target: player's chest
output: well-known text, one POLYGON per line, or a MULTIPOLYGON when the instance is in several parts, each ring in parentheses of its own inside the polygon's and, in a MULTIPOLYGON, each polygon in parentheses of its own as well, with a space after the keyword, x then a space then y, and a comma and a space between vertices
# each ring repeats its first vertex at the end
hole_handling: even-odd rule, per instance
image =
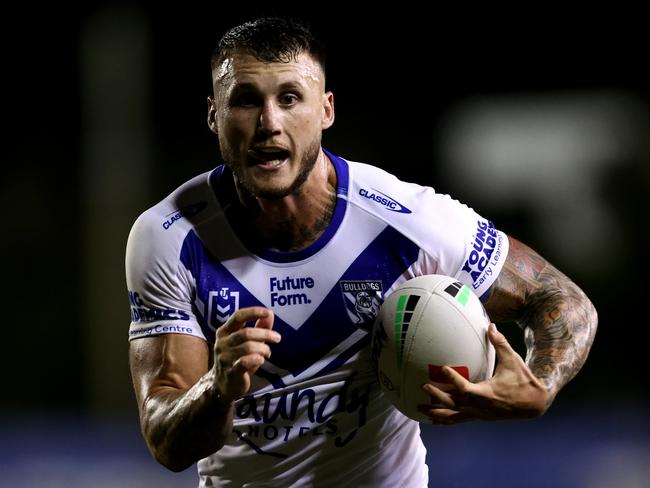
POLYGON ((386 292, 400 276, 404 274, 417 258, 419 248, 389 228, 363 248, 350 252, 355 246, 339 246, 339 252, 324 253, 301 263, 270 263, 248 256, 222 261, 206 257, 200 264, 196 283, 197 294, 205 304, 207 321, 211 327, 218 327, 234 310, 249 306, 263 306, 273 310, 277 319, 296 331, 317 322, 334 323, 356 329, 368 330, 375 318, 386 292))

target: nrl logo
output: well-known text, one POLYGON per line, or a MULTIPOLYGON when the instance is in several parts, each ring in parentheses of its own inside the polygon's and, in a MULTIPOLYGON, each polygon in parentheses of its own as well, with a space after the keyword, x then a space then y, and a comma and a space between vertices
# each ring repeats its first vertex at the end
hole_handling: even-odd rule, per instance
POLYGON ((216 328, 223 324, 239 307, 239 291, 231 291, 226 287, 218 289, 217 291, 210 291, 208 299, 208 313, 209 323, 211 327, 216 328))
POLYGON ((363 330, 370 331, 381 305, 383 289, 381 280, 375 280, 369 281, 340 281, 341 290, 348 315, 353 323, 363 330))

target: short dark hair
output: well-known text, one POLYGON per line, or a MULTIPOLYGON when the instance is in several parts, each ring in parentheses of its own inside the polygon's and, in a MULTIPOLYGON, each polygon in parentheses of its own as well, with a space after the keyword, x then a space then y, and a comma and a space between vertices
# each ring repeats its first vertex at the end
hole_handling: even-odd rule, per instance
POLYGON ((211 57, 211 65, 212 69, 220 65, 223 60, 236 51, 242 51, 252 55, 259 60, 265 62, 282 62, 286 63, 295 60, 300 53, 308 53, 317 61, 325 73, 325 51, 323 45, 312 32, 308 25, 297 19, 293 19, 277 17, 262 17, 231 28, 223 35, 211 57))

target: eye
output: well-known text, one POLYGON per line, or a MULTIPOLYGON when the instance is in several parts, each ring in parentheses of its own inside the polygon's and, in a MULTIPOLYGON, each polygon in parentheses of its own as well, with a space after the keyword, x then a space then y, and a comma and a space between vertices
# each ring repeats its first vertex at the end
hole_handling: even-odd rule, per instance
POLYGON ((299 102, 301 100, 299 96, 297 94, 293 93, 285 93, 280 96, 279 100, 282 105, 287 106, 292 106, 299 102))
POLYGON ((254 107, 258 106, 262 104, 261 98, 253 93, 240 93, 231 100, 231 105, 237 107, 254 107))

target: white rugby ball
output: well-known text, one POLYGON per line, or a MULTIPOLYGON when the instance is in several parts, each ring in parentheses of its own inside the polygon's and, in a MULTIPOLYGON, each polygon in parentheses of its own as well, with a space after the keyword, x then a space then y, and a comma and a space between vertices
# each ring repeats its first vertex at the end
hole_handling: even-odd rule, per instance
POLYGON ((415 420, 427 422, 431 420, 418 410, 418 405, 431 403, 431 397, 421 389, 425 382, 450 383, 440 370, 443 365, 450 366, 472 382, 482 381, 493 375, 495 356, 494 348, 487 337, 487 329, 490 321, 481 302, 471 289, 454 278, 442 275, 424 275, 406 281, 392 292, 386 299, 381 308, 374 327, 372 339, 372 356, 376 362, 379 381, 386 396, 403 414, 415 420))

